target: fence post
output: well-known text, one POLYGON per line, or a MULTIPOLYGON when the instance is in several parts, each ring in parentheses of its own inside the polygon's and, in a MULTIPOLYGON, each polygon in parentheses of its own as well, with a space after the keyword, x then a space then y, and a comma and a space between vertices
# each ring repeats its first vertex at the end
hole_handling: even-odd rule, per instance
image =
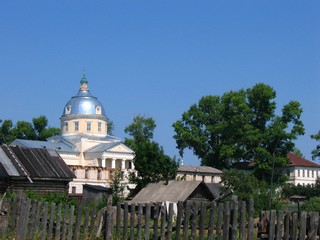
POLYGON ((251 198, 249 201, 249 211, 248 216, 249 214, 248 221, 248 240, 253 240, 254 238, 254 209, 254 200, 251 198))

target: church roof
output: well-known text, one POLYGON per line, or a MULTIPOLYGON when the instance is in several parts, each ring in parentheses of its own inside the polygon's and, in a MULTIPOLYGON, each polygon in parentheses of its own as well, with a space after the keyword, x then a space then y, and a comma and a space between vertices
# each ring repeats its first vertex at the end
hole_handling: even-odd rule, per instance
POLYGON ((292 153, 288 153, 287 156, 289 160, 290 164, 290 166, 296 166, 309 167, 313 167, 320 168, 320 165, 319 165, 315 163, 298 156, 292 153))
POLYGON ((73 151, 73 149, 71 145, 64 142, 58 142, 42 141, 30 140, 20 139, 16 139, 10 144, 12 146, 16 145, 25 147, 34 148, 40 148, 53 149, 58 151, 69 152, 73 151))

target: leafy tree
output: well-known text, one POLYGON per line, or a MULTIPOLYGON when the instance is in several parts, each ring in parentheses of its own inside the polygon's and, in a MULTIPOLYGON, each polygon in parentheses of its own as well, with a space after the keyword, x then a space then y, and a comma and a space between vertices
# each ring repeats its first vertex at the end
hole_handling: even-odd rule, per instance
MULTIPOLYGON (((313 160, 317 158, 320 158, 320 145, 319 143, 313 151, 312 149, 312 158, 313 160)), ((320 131, 316 134, 311 135, 311 138, 317 141, 320 141, 320 131)))
MULTIPOLYGON (((274 100, 276 96, 276 92, 270 86, 260 83, 252 87, 244 90, 226 92, 221 96, 206 96, 201 98, 197 104, 193 104, 188 110, 182 114, 181 120, 176 121, 173 125, 175 132, 174 138, 181 155, 182 156, 185 149, 191 149, 195 155, 201 159, 201 164, 222 169, 231 167, 233 163, 243 160, 255 162, 255 166, 256 175, 261 179, 270 179, 272 170, 288 165, 287 153, 294 149, 294 145, 293 141, 300 135, 304 134, 304 126, 300 119, 302 109, 297 101, 292 101, 285 105, 280 116, 275 114, 276 104, 274 100)), ((275 172, 274 177, 275 179, 282 174, 275 172)))
POLYGON ((11 120, 3 120, 5 121, 0 120, 1 125, 0 128, 0 143, 10 144, 13 140, 17 138, 21 139, 36 140, 44 140, 49 137, 60 134, 60 128, 48 127, 48 119, 44 116, 40 116, 37 118, 33 118, 32 123, 25 121, 18 121, 15 126, 11 120))
POLYGON ((163 180, 169 180, 175 178, 176 171, 178 167, 178 163, 175 157, 171 158, 165 154, 163 148, 157 143, 152 140, 153 136, 153 132, 156 126, 155 121, 151 118, 146 118, 142 116, 134 116, 133 123, 126 127, 125 132, 133 138, 126 138, 124 143, 135 151, 135 157, 134 161, 135 167, 138 173, 138 176, 132 175, 131 174, 130 181, 137 184, 136 192, 138 191, 149 183, 157 182, 163 180))
POLYGON ((311 212, 320 212, 320 197, 316 196, 318 197, 313 197, 308 200, 304 201, 301 207, 302 211, 311 212))
POLYGON ((235 169, 228 170, 223 170, 223 174, 221 179, 222 187, 222 192, 225 192, 231 189, 235 195, 238 196, 239 200, 246 201, 248 202, 251 198, 254 200, 254 205, 256 213, 257 213, 263 209, 279 209, 281 206, 279 201, 280 197, 274 190, 275 189, 270 189, 270 187, 265 181, 261 181, 256 178, 252 173, 247 173, 243 171, 235 169), (272 197, 272 201, 270 201, 270 197, 272 197), (272 194, 269 192, 272 191, 272 194), (271 203, 271 206, 268 204, 271 203))
POLYGON ((115 172, 115 177, 114 175, 113 181, 110 187, 111 187, 112 197, 112 201, 113 205, 117 205, 117 203, 122 201, 124 198, 123 194, 124 188, 125 187, 121 184, 122 172, 118 170, 118 171, 115 172))

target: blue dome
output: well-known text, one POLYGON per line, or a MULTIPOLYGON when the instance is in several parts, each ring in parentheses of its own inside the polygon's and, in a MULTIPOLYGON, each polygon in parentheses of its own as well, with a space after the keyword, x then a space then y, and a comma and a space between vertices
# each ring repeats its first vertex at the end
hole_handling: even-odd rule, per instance
POLYGON ((105 111, 102 105, 98 99, 90 94, 89 90, 79 90, 79 91, 76 96, 73 96, 66 104, 62 115, 77 114, 87 114, 85 115, 97 114, 101 115, 106 116, 105 111))
POLYGON ((101 116, 98 118, 106 118, 105 110, 104 109, 102 105, 98 99, 90 94, 87 84, 88 84, 87 78, 86 77, 84 73, 82 78, 80 82, 81 86, 79 91, 76 96, 73 96, 67 103, 64 108, 62 116, 73 115, 97 115, 101 116))

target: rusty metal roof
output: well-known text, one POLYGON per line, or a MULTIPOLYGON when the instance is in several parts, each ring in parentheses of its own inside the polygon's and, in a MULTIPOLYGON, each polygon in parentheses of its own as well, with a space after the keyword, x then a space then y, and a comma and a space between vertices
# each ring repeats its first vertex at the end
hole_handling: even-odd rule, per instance
POLYGON ((16 146, 12 146, 2 145, 0 149, 0 162, 9 176, 14 176, 27 177, 33 179, 58 179, 64 181, 68 180, 70 181, 76 177, 56 151, 54 150, 39 148, 28 148, 16 146))

